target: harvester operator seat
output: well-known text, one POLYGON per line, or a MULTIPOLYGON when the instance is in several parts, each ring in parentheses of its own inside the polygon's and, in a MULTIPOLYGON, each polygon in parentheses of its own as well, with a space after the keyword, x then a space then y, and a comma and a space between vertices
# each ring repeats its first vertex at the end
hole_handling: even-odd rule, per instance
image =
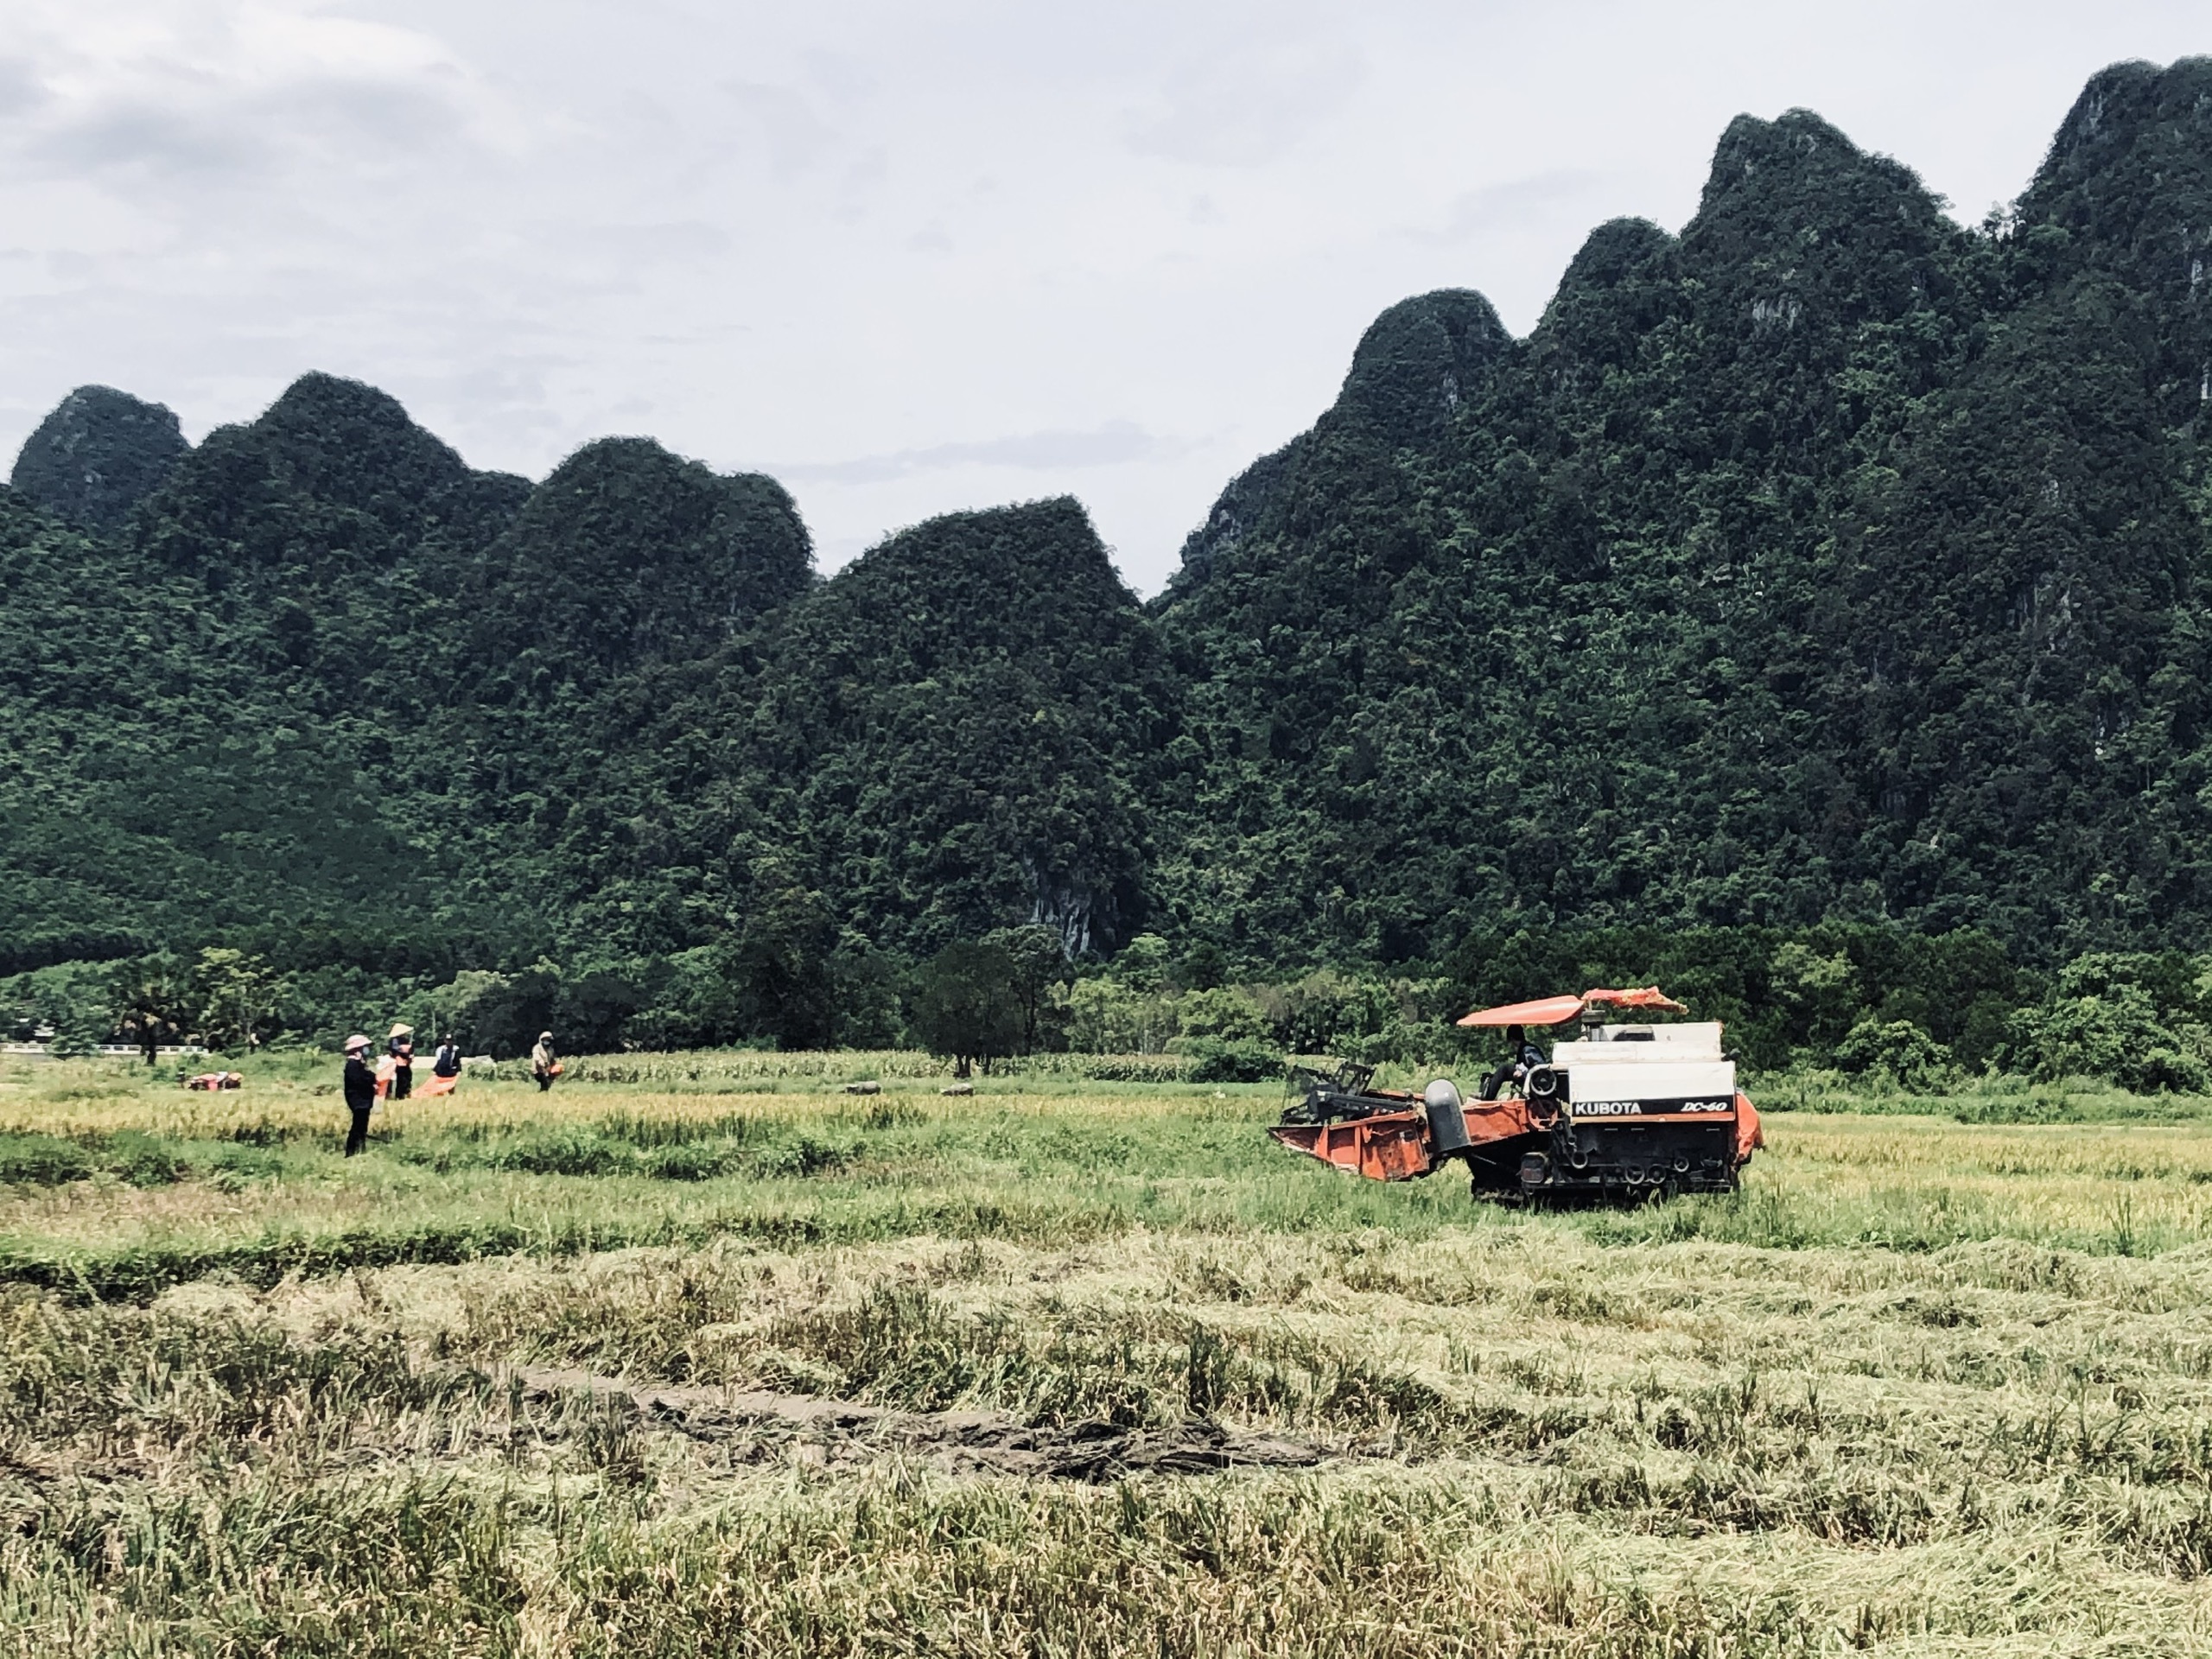
POLYGON ((1506 1033, 1510 1050, 1510 1058, 1484 1077, 1478 1096, 1484 1100, 1497 1100, 1501 1087, 1508 1081, 1519 1081, 1524 1084, 1529 1072, 1535 1068, 1548 1064, 1547 1058, 1535 1044, 1529 1040, 1522 1026, 1508 1027, 1506 1033))

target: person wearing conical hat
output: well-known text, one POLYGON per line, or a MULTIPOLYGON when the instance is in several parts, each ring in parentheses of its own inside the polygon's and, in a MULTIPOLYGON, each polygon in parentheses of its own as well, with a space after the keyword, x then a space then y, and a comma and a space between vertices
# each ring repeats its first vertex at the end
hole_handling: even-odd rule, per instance
POLYGON ((389 1086, 386 1098, 390 1100, 405 1100, 411 1092, 411 1065, 414 1053, 412 1027, 404 1023, 394 1023, 388 1038, 388 1058, 391 1061, 389 1086))
POLYGON ((351 1116, 351 1126, 345 1147, 345 1156, 351 1157, 365 1147, 370 1116, 378 1096, 377 1077, 366 1060, 372 1046, 367 1035, 357 1033, 346 1039, 345 1046, 346 1060, 343 1085, 344 1097, 351 1116))

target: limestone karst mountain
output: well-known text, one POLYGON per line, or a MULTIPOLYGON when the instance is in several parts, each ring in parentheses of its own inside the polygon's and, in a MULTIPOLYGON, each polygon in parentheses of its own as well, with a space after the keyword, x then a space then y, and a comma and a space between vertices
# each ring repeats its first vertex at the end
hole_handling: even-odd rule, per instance
POLYGON ((381 391, 310 374, 261 416, 187 448, 168 411, 95 387, 72 395, 27 444, 1 512, 0 969, 218 938, 254 942, 303 974, 429 974, 557 956, 618 977, 639 999, 769 915, 804 915, 840 949, 915 955, 997 926, 1040 921, 1076 950, 1109 951, 1144 928, 1245 963, 1437 961, 1472 934, 1522 926, 1889 919, 1917 928, 1985 925, 2024 955, 2197 938, 2212 918, 2206 413, 2212 402, 2212 60, 2115 67, 2092 79, 2015 208, 1978 227, 1956 224, 1915 175, 1802 111, 1728 127, 1696 215, 1675 234, 1630 219, 1593 230, 1532 334, 1513 339, 1479 295, 1445 289, 1391 307, 1362 340, 1338 401, 1302 435, 1230 482, 1164 594, 1141 607, 1071 500, 956 514, 898 533, 828 580, 815 575, 800 510, 772 480, 723 476, 637 437, 588 444, 539 483, 474 470, 381 391))

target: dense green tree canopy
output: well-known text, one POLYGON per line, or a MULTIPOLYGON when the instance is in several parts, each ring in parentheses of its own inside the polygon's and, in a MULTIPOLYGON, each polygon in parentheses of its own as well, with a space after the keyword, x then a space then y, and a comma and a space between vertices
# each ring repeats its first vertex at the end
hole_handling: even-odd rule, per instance
POLYGON ((763 646, 766 660, 733 724, 724 775, 752 780, 758 810, 745 833, 764 853, 790 847, 878 943, 924 950, 1006 924, 1034 920, 1058 929, 1072 953, 1111 949, 1135 932, 1142 913, 1148 768, 1173 719, 1173 699, 1150 630, 1078 504, 1065 499, 938 519, 888 539, 827 583, 763 646))
MULTIPOLYGON (((1128 592, 1079 504, 1063 499, 948 516, 899 532, 823 581, 792 499, 772 479, 719 474, 638 437, 586 445, 540 483, 473 469, 382 391, 321 374, 188 450, 168 411, 97 387, 73 393, 24 448, 0 521, 0 970, 232 950, 304 984, 472 985, 487 1031, 557 1016, 597 1030, 696 1041, 895 1032, 904 967, 1009 928, 1085 961, 1154 933, 1207 981, 1344 962, 1477 984, 1468 941, 1731 931, 1764 966, 1832 925, 1995 941, 2005 962, 2045 965, 2090 949, 2199 948, 2212 921, 2212 709, 2207 709, 2208 404, 2212 404, 2212 60, 2098 75, 2013 210, 1962 228, 1912 174, 1802 111, 1728 127, 1697 213, 1676 237, 1638 220, 1595 229, 1530 337, 1511 338, 1480 295, 1447 289, 1392 306, 1360 341, 1338 399, 1310 429, 1230 482, 1150 607, 1128 592)), ((1964 1052, 1993 1052, 1995 1028, 1866 1001, 1868 1052, 1901 1020, 1964 1052)), ((1797 963, 1759 994, 1827 1044, 1814 968, 1797 963)))
POLYGON ((1447 344, 1449 319, 1480 316, 1472 296, 1427 296, 1376 324, 1338 404, 1310 433, 1236 482, 1192 543, 1157 616, 1190 698, 1159 890, 1175 924, 1234 946, 1420 959, 1485 927, 1647 922, 1802 925, 1839 915, 1942 929, 1979 923, 2034 953, 2107 940, 2191 938, 2212 920, 2202 741, 2207 277, 2202 228, 2212 225, 2212 60, 2120 67, 2092 83, 2016 213, 1977 232, 1955 226, 1915 177, 1803 111, 1729 127, 1698 213, 1677 238, 1632 221, 1594 232, 1531 338, 1475 353, 1447 344))

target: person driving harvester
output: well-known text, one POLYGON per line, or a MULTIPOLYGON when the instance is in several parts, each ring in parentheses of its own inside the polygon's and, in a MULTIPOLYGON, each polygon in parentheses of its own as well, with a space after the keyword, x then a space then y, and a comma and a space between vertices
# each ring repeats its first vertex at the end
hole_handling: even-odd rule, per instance
POLYGON ((1520 1083, 1525 1090, 1527 1078, 1530 1071, 1547 1063, 1547 1057, 1528 1039, 1523 1027, 1516 1024, 1507 1027, 1506 1033, 1511 1057, 1487 1075, 1481 1086, 1479 1097, 1485 1100, 1497 1100, 1501 1087, 1509 1081, 1520 1083))

